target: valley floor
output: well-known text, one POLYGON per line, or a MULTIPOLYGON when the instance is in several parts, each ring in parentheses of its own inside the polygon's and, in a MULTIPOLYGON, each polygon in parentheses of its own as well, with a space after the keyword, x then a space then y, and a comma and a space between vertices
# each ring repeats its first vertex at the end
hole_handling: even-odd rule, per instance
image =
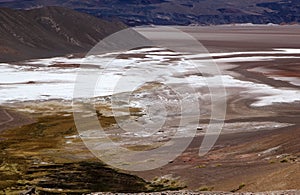
MULTIPOLYGON (((103 81, 108 87, 95 92, 95 97, 104 96, 93 100, 93 110, 86 109, 86 103, 72 104, 72 89, 80 64, 97 65, 97 69, 103 68, 93 57, 84 59, 64 57, 29 61, 10 64, 0 64, 0 96, 1 100, 0 117, 0 189, 7 193, 17 193, 25 190, 29 186, 35 186, 41 194, 54 193, 84 193, 101 191, 128 192, 178 190, 184 188, 194 191, 256 192, 299 189, 300 183, 300 64, 300 26, 269 26, 249 27, 219 26, 217 27, 179 27, 179 29, 191 33, 207 48, 210 54, 188 56, 192 59, 204 63, 211 56, 222 72, 221 78, 226 89, 227 108, 225 122, 221 133, 214 147, 204 156, 199 157, 199 149, 207 130, 211 115, 209 91, 201 82, 203 78, 210 81, 212 75, 205 77, 184 66, 178 54, 157 48, 140 50, 120 56, 107 74, 108 79, 103 81), (96 116, 108 136, 126 148, 136 151, 153 149, 169 141, 178 125, 177 101, 168 88, 156 83, 149 83, 134 90, 130 105, 126 107, 122 101, 117 102, 120 121, 116 121, 110 101, 113 84, 130 65, 120 68, 124 61, 145 66, 149 72, 156 70, 151 65, 172 62, 176 70, 181 70, 180 74, 166 74, 164 78, 175 83, 176 88, 181 89, 182 77, 193 83, 193 88, 200 94, 201 112, 196 121, 191 121, 190 126, 201 125, 201 130, 197 131, 191 143, 183 153, 163 167, 147 171, 121 171, 105 165, 88 150, 82 141, 81 137, 92 137, 93 131, 86 132, 76 131, 73 114, 88 119, 96 116), (127 119, 146 125, 152 117, 159 119, 166 117, 155 106, 162 102, 169 104, 166 110, 173 113, 164 127, 164 131, 158 132, 148 139, 139 139, 136 132, 122 133, 120 126, 127 127, 127 119), (123 118, 127 107, 130 111, 129 118, 123 118), (154 106, 154 111, 148 110, 148 106, 154 106)), ((179 133, 176 142, 184 141, 185 130, 191 127, 187 125, 179 133)), ((285 194, 296 194, 300 191, 290 191, 285 194)), ((122 91, 120 97, 127 93, 122 91)), ((175 194, 181 192, 164 193, 175 194)))

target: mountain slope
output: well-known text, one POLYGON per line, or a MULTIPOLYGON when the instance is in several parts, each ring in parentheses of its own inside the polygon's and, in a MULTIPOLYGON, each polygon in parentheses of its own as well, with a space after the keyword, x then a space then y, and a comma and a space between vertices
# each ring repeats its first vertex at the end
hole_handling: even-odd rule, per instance
POLYGON ((86 52, 94 46, 97 42, 105 37, 126 27, 125 25, 120 22, 110 22, 98 19, 92 16, 64 8, 58 7, 43 7, 43 8, 28 10, 14 10, 6 8, 1 8, 0 11, 0 62, 13 61, 34 58, 46 57, 66 54, 78 52, 86 52))
POLYGON ((0 6, 23 9, 29 9, 35 7, 53 5, 67 7, 102 18, 112 18, 117 17, 127 24, 131 25, 156 24, 181 25, 198 24, 202 25, 215 24, 242 23, 256 23, 260 24, 273 23, 289 23, 300 22, 300 0, 230 0, 226 1, 220 0, 141 0, 87 0, 83 1, 75 0, 16 0, 11 2, 0 3, 0 6))

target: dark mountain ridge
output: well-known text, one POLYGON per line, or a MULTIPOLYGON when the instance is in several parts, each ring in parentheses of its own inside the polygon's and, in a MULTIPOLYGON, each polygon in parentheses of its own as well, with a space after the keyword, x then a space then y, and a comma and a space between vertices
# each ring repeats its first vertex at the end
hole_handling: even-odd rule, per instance
POLYGON ((55 56, 73 53, 77 53, 86 52, 102 39, 109 35, 127 27, 122 22, 110 22, 96 18, 92 16, 74 11, 66 8, 58 7, 44 7, 42 8, 27 10, 14 10, 6 8, 1 8, 0 11, 0 61, 3 62, 45 57, 55 56))
POLYGON ((83 1, 75 0, 16 0, 11 2, 0 3, 0 6, 21 9, 29 9, 41 6, 47 6, 51 5, 67 7, 75 10, 93 15, 101 18, 110 19, 115 17, 119 18, 125 23, 132 26, 149 24, 164 25, 210 25, 238 23, 247 23, 262 24, 273 23, 277 24, 288 23, 300 23, 300 0, 294 0, 212 0, 131 0, 87 0, 83 1))

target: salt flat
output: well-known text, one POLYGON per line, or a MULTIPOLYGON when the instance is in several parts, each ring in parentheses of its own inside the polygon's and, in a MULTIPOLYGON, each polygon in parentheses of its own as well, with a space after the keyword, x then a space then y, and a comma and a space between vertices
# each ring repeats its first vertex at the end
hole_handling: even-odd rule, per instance
MULTIPOLYGON (((162 82, 175 83, 185 83, 194 87, 207 87, 215 77, 207 77, 192 75, 182 78, 174 78, 167 69, 171 67, 174 71, 179 72, 183 75, 193 72, 201 71, 205 72, 207 58, 202 60, 200 58, 217 57, 213 61, 219 64, 223 63, 254 62, 284 58, 298 59, 300 56, 290 56, 290 54, 300 54, 300 49, 273 49, 273 51, 264 51, 213 53, 196 55, 182 54, 181 55, 175 52, 165 51, 161 48, 152 48, 150 49, 142 49, 125 52, 121 55, 132 55, 127 59, 109 59, 109 54, 105 56, 89 56, 85 58, 71 58, 63 57, 26 61, 17 65, 11 64, 0 64, 1 71, 0 75, 1 95, 1 102, 27 101, 59 99, 71 100, 73 97, 73 91, 77 73, 80 71, 80 68, 66 67, 63 65, 73 64, 82 65, 93 65, 95 68, 89 71, 98 71, 101 78, 95 91, 94 97, 113 95, 114 88, 122 76, 123 73, 132 67, 136 73, 133 78, 133 82, 139 82, 140 77, 146 70, 160 72, 156 79, 163 79, 162 82), (189 59, 197 59, 197 69, 188 63, 189 59), (251 57, 237 57, 241 55, 251 55, 251 57), (136 54, 144 54, 144 57, 139 58, 136 54), (106 62, 112 60, 112 63, 107 67, 106 62), (171 59, 173 64, 168 63, 171 59), (105 67, 106 71, 102 71, 105 67), (54 65, 58 66, 52 67, 54 65)), ((264 84, 241 80, 233 77, 230 74, 224 73, 220 76, 223 85, 227 88, 233 87, 244 88, 243 93, 253 94, 258 101, 252 104, 255 106, 261 106, 270 105, 273 103, 282 103, 300 101, 300 95, 298 90, 290 89, 278 89, 264 84)), ((294 78, 294 82, 298 82, 298 78, 294 78)), ((284 77, 283 80, 289 79, 284 77)), ((123 92, 127 92, 124 88, 123 92)))
MULTIPOLYGON (((188 147, 182 154, 162 167, 152 170, 130 173, 152 182, 156 178, 168 178, 170 182, 185 184, 190 190, 211 189, 219 191, 230 191, 237 188, 243 183, 244 187, 239 191, 261 191, 297 189, 299 185, 299 108, 300 94, 298 82, 299 64, 299 30, 297 26, 244 26, 225 27, 195 27, 179 28, 194 35, 208 49, 209 53, 192 54, 171 51, 165 48, 142 48, 125 52, 112 60, 113 53, 78 58, 73 56, 44 59, 35 59, 21 62, 0 64, 0 103, 16 121, 21 122, 15 126, 31 123, 33 126, 16 127, 12 130, 7 126, 3 126, 6 141, 2 141, 7 156, 17 156, 27 159, 30 167, 82 161, 97 161, 81 141, 85 138, 97 140, 107 137, 123 147, 135 151, 150 151, 166 143, 170 145, 181 142, 190 137, 189 131, 198 129, 188 147), (199 149, 211 119, 212 100, 210 91, 223 86, 226 90, 226 94, 217 98, 216 103, 225 97, 227 110, 220 136, 211 150, 204 156, 199 156, 199 149), (99 74, 96 87, 92 94, 76 97, 84 100, 77 106, 72 103, 76 78, 81 71, 85 71, 87 78, 90 72, 99 74), (94 128, 80 133, 76 131, 73 116, 77 114, 86 120, 97 118, 105 131, 105 137, 94 128), (183 94, 187 110, 184 116, 188 123, 180 127, 180 100, 174 91, 177 90, 183 94), (222 75, 214 75, 209 71, 208 63, 217 64, 222 75), (199 115, 194 112, 195 103, 199 104, 199 115), (119 100, 126 96, 130 97, 128 102, 119 100), (163 125, 160 132, 149 127, 159 127, 163 125), (24 129, 29 133, 24 136, 20 133, 24 129), (41 121, 40 124, 33 123, 34 120, 41 121), (169 142, 172 137, 176 137, 173 142, 169 142), (189 91, 185 88, 192 88, 194 92, 189 91)), ((45 178, 36 176, 36 180, 26 182, 34 182, 45 178)), ((57 173, 65 172, 64 168, 58 168, 57 173)), ((217 104, 214 108, 218 111, 222 106, 217 104)), ((1 112, 5 119, 9 120, 5 112, 1 112)), ((104 140, 102 146, 111 146, 104 140)), ((45 179, 51 184, 52 179, 45 179)), ((86 185, 79 182, 78 186, 86 185)))

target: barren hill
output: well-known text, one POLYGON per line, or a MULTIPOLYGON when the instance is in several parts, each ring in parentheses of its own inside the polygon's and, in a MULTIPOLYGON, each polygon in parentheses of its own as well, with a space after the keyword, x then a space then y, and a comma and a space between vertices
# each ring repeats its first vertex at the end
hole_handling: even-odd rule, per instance
POLYGON ((44 7, 42 8, 27 10, 14 10, 7 8, 1 8, 0 11, 0 62, 11 61, 16 61, 25 59, 46 57, 81 52, 86 52, 100 40, 113 33, 126 27, 122 22, 110 22, 96 18, 87 14, 77 12, 66 8, 56 7, 44 7))

